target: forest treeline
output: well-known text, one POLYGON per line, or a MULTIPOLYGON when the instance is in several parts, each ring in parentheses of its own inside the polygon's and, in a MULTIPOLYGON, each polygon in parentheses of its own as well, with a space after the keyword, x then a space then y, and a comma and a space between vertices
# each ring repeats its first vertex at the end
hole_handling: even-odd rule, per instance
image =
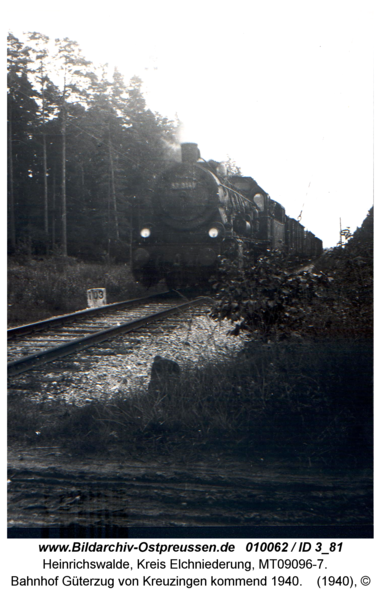
POLYGON ((8 39, 8 247, 11 255, 68 255, 87 260, 98 260, 109 257, 128 261, 132 216, 147 199, 157 174, 177 156, 176 136, 178 124, 147 108, 142 88, 142 80, 135 76, 126 84, 118 69, 109 77, 107 65, 99 67, 86 60, 77 42, 65 38, 52 41, 41 33, 28 33, 22 41, 10 33, 8 39))

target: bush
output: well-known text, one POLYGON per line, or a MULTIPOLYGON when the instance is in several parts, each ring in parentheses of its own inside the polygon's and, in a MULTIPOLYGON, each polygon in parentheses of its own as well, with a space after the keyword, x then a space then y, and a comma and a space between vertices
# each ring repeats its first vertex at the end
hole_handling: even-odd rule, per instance
POLYGON ((20 265, 14 260, 9 261, 8 272, 8 318, 9 326, 15 326, 26 323, 45 319, 57 315, 76 311, 87 308, 87 301, 86 290, 97 287, 106 288, 108 303, 120 301, 143 294, 144 290, 134 280, 128 266, 122 265, 88 264, 78 262, 74 259, 57 259, 31 260, 26 264, 20 265))
POLYGON ((253 257, 250 252, 246 253, 241 261, 222 260, 218 279, 214 285, 217 301, 213 316, 218 319, 229 318, 235 325, 234 334, 244 331, 263 340, 274 339, 283 339, 291 336, 369 338, 373 335, 373 212, 369 211, 368 217, 344 247, 325 252, 321 259, 307 269, 303 270, 278 251, 269 251, 259 257, 253 257))
POLYGON ((245 253, 241 265, 235 260, 222 259, 219 279, 214 285, 217 301, 212 317, 219 319, 228 318, 236 325, 232 333, 238 334, 241 330, 249 333, 263 340, 276 339, 294 333, 299 333, 303 327, 311 327, 310 318, 320 304, 319 300, 330 283, 330 278, 323 273, 315 274, 307 271, 295 272, 295 265, 278 251, 270 251, 254 260, 250 252, 245 253))

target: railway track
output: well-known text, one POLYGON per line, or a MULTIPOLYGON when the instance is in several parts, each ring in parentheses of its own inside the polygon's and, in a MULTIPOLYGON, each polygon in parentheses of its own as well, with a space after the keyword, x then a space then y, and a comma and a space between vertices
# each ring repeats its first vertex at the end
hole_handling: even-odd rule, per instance
POLYGON ((38 331, 49 329, 75 321, 84 321, 90 319, 95 315, 99 315, 109 313, 117 310, 121 308, 128 308, 146 301, 169 297, 171 292, 164 292, 159 294, 149 295, 106 305, 94 308, 90 308, 54 317, 44 320, 8 329, 7 334, 8 340, 18 336, 23 336, 29 333, 35 333, 38 331))
POLYGON ((90 309, 19 327, 8 330, 8 376, 13 377, 52 361, 65 357, 116 336, 137 330, 151 323, 170 316, 198 304, 205 303, 205 297, 189 300, 167 293, 140 298, 95 309, 90 309))

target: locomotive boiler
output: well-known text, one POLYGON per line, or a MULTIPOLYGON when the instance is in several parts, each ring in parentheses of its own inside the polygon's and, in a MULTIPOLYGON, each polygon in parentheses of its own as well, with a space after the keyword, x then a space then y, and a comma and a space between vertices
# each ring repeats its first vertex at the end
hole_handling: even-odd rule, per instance
POLYGON ((132 262, 133 272, 137 280, 148 286, 155 284, 164 278, 169 287, 203 284, 216 272, 221 256, 239 257, 245 248, 251 248, 254 256, 268 249, 277 249, 303 256, 318 256, 322 250, 322 243, 311 232, 306 232, 299 222, 286 216, 284 207, 273 199, 250 177, 235 176, 226 179, 220 165, 214 161, 202 161, 196 144, 182 144, 182 161, 165 170, 158 179, 151 201, 150 209, 140 211, 134 228, 132 262))

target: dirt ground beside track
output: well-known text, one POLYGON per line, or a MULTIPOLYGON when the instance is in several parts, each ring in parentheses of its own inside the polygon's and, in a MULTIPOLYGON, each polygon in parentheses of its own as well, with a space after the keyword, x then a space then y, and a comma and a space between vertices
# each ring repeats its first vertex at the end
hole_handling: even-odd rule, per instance
POLYGON ((333 471, 274 463, 263 457, 251 460, 228 458, 217 452, 209 455, 202 461, 189 463, 183 458, 146 458, 142 461, 121 456, 79 459, 66 454, 57 448, 27 448, 13 445, 9 451, 8 508, 8 528, 65 527, 75 524, 82 526, 152 527, 274 525, 359 525, 372 523, 372 474, 370 470, 333 471))

